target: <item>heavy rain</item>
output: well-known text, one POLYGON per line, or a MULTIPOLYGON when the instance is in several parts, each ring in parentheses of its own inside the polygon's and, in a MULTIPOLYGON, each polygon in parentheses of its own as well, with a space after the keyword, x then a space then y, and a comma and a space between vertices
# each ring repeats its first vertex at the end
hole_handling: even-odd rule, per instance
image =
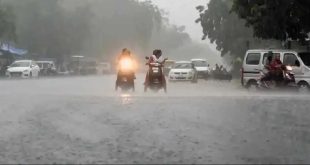
POLYGON ((45 0, 0 0, 0 164, 305 164, 310 163, 310 117, 309 113, 310 107, 310 49, 308 19, 310 4, 307 0, 272 0, 266 1, 220 0, 45 0))

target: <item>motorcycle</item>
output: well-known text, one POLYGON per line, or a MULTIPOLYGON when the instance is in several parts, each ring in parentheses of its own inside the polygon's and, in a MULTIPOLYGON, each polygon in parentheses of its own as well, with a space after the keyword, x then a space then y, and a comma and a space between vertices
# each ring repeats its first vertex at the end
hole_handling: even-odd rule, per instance
POLYGON ((135 86, 134 82, 135 78, 135 74, 133 68, 133 61, 129 58, 123 58, 125 59, 121 59, 119 65, 119 69, 115 86, 115 89, 117 92, 118 88, 121 88, 122 91, 127 91, 131 89, 133 90, 131 91, 135 91, 135 86))
MULTIPOLYGON (((157 92, 162 89, 164 89, 165 92, 167 92, 167 88, 163 73, 163 64, 159 63, 147 63, 147 64, 149 67, 148 73, 149 75, 149 83, 145 84, 145 86, 144 91, 147 92, 148 88, 156 92, 157 92)), ((146 57, 146 60, 149 60, 149 57, 146 57)))
POLYGON ((269 80, 261 80, 266 77, 268 73, 263 70, 259 70, 261 75, 257 82, 258 82, 257 87, 261 89, 273 89, 284 88, 297 89, 297 85, 295 79, 295 75, 292 70, 292 67, 290 66, 281 65, 281 70, 278 71, 279 74, 274 76, 271 76, 269 80))

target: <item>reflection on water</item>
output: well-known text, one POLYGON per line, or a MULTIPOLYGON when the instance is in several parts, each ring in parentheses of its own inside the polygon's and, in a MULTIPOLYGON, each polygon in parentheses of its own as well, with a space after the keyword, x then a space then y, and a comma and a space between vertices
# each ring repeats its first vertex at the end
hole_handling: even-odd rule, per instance
POLYGON ((129 94, 121 94, 121 101, 123 105, 127 105, 131 103, 132 101, 132 96, 129 94))

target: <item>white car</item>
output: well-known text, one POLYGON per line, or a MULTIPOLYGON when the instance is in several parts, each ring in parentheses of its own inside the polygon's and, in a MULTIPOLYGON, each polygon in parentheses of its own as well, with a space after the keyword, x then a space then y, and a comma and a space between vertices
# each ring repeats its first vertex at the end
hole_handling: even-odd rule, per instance
POLYGON ((198 73, 198 78, 208 78, 208 77, 210 73, 210 69, 208 65, 207 60, 201 59, 192 59, 191 61, 194 65, 194 66, 196 69, 198 73))
POLYGON ((39 67, 34 61, 30 60, 20 60, 16 61, 9 66, 6 72, 6 76, 7 76, 10 78, 16 77, 17 78, 25 78, 38 77, 39 75, 40 69, 39 67))
POLYGON ((192 62, 188 61, 179 61, 178 63, 177 61, 171 69, 169 73, 168 78, 170 82, 177 81, 188 81, 197 82, 197 72, 192 62))

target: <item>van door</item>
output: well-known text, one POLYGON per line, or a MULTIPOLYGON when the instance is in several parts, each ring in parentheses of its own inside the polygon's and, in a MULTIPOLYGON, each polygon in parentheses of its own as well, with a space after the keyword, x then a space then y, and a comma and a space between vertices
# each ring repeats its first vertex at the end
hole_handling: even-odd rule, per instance
POLYGON ((297 55, 292 53, 284 53, 283 58, 283 64, 286 65, 291 66, 293 70, 293 74, 294 73, 296 78, 300 78, 302 75, 302 69, 300 63, 301 65, 301 63, 297 57, 297 55))
POLYGON ((244 77, 250 77, 254 78, 258 77, 261 69, 260 62, 261 64, 261 53, 248 53, 245 60, 244 65, 243 71, 244 75, 244 77))

